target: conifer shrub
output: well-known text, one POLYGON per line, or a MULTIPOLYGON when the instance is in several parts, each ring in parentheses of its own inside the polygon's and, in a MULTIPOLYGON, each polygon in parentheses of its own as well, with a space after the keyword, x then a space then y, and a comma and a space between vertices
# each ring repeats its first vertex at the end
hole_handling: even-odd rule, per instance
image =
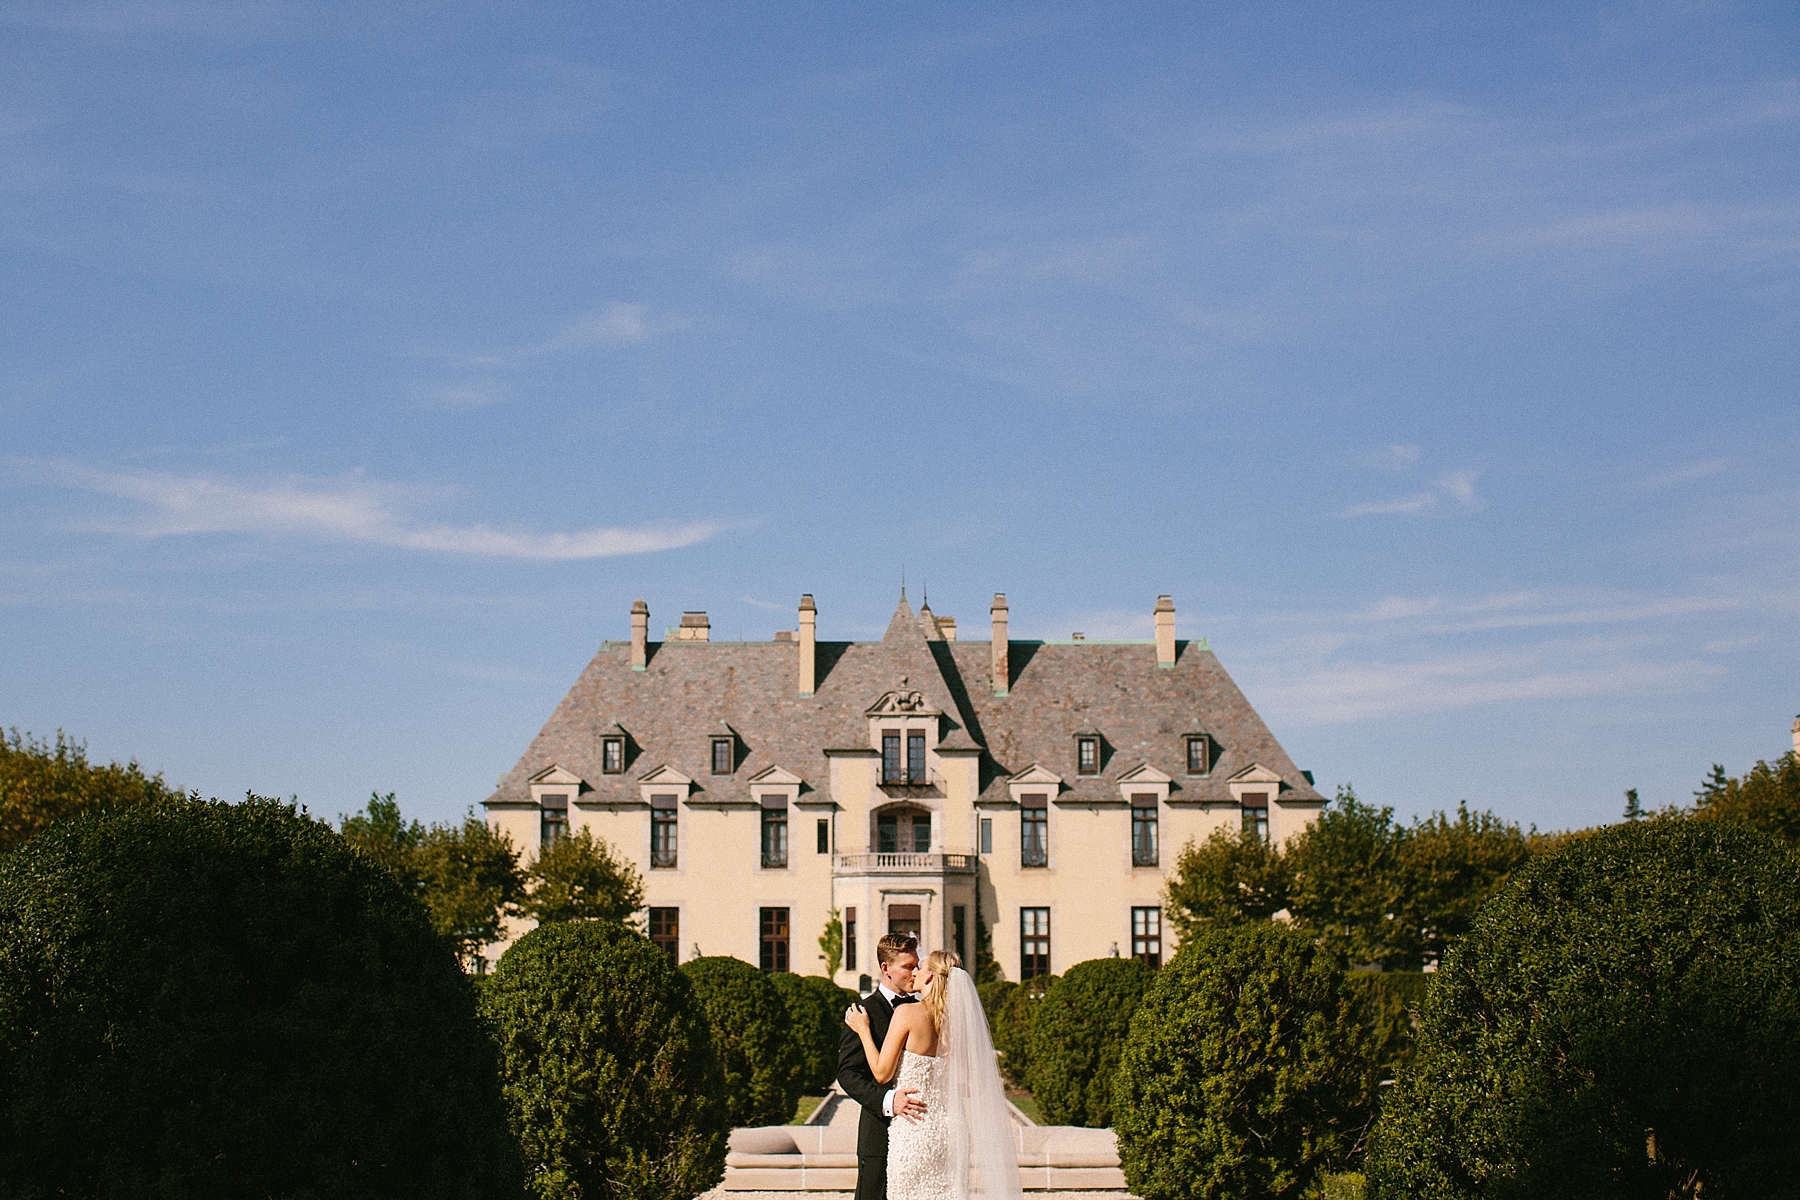
POLYGON ((690 960, 679 968, 690 982, 707 1018, 724 1077, 728 1116, 732 1127, 784 1125, 792 1118, 806 1082, 806 1062, 800 1045, 795 1036, 781 992, 768 974, 732 956, 708 956, 690 960))
POLYGON ((1377 1196, 1575 1198, 1795 1195, 1800 1171, 1800 948, 1800 861, 1774 838, 1732 822, 1654 820, 1595 831, 1535 860, 1486 908, 1432 983, 1423 1011, 1415 1059, 1386 1098, 1372 1140, 1368 1172, 1377 1196))
POLYGON ((647 938, 613 920, 547 922, 512 945, 483 989, 482 1006, 500 1044, 504 1098, 524 1157, 529 1191, 543 1200, 688 1200, 721 1180, 729 1126, 721 1072, 705 1013, 688 980, 647 938))
POLYGON ((1048 990, 1034 1008, 1027 1075, 1028 1086, 1047 1124, 1105 1128, 1113 1124, 1112 1089, 1116 1070, 1133 1014, 1153 981, 1156 973, 1137 959, 1101 958, 1075 964, 1048 990))
POLYGON ((0 1196, 517 1197, 518 1155, 502 1109, 493 1045, 477 1017, 475 993, 421 907, 389 873, 355 853, 336 832, 279 802, 252 799, 238 805, 171 799, 53 826, 0 860, 0 1196))
POLYGON ((769 974, 768 979, 781 994, 792 1036, 803 1058, 802 1087, 804 1093, 816 1094, 828 1090, 835 1078, 840 1041, 844 1027, 844 1015, 849 1006, 860 999, 856 994, 840 987, 824 976, 804 976, 783 972, 769 974))
POLYGON ((1375 1081, 1365 1033, 1345 983, 1343 958, 1284 924, 1264 923, 1213 930, 1188 941, 1161 971, 1134 1016, 1115 1080, 1114 1123, 1128 1187, 1144 1200, 1294 1198, 1317 1193, 1323 1175, 1354 1163, 1360 1133, 1369 1120, 1375 1081))
POLYGON ((1015 1088, 1027 1088, 1033 1021, 1037 1007, 1056 980, 1056 976, 1044 976, 1031 979, 1012 987, 997 997, 997 1007, 991 1015, 992 1036, 999 1055, 999 1067, 1007 1082, 1015 1088))

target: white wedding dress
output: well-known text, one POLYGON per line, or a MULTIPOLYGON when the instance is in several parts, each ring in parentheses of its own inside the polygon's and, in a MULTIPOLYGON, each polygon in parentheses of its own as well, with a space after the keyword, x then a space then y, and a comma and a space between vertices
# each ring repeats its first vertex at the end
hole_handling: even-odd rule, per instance
POLYGON ((898 1117, 890 1123, 887 1169, 887 1200, 1022 1200, 1015 1131, 1003 1092, 988 1025, 971 977, 959 968, 950 972, 944 1025, 935 1057, 904 1051, 894 1086, 916 1088, 928 1108, 925 1117, 916 1123, 898 1117))

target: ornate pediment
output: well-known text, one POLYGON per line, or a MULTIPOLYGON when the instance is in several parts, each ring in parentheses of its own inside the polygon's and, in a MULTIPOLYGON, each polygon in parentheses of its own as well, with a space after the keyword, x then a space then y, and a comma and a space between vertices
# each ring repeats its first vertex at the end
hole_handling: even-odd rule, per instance
POLYGON ((687 787, 693 785, 693 780, 680 771, 666 764, 660 764, 641 777, 640 784, 649 785, 687 787))
POLYGON ((1258 763, 1252 764, 1230 777, 1229 782, 1233 784, 1280 784, 1283 778, 1274 771, 1258 763))
POLYGON ((778 765, 771 765, 750 778, 749 783, 753 786, 790 787, 798 785, 802 782, 801 777, 778 765))
POLYGON ((528 778, 529 784, 574 787, 580 787, 584 781, 580 776, 557 764, 552 764, 528 778))
POLYGON ((1119 777, 1120 784, 1154 784, 1167 785, 1172 782, 1172 777, 1146 762, 1136 767, 1119 777))
POLYGON ((1060 776, 1035 762, 1024 770, 1010 777, 1008 781, 1010 785, 1059 785, 1063 782, 1060 776))
POLYGON ((886 693, 864 713, 871 718, 889 716, 935 716, 940 714, 924 696, 921 691, 903 687, 886 693))

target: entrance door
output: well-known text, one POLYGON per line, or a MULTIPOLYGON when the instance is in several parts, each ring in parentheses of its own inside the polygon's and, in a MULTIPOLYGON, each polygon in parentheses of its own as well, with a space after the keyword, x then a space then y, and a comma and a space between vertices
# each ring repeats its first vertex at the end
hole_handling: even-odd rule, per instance
POLYGON ((921 906, 916 904, 891 904, 888 908, 888 932, 918 938, 922 929, 921 906))

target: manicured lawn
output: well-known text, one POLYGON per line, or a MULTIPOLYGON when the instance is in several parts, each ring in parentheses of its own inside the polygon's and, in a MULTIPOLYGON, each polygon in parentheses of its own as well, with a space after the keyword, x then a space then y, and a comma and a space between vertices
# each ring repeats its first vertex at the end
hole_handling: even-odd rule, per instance
POLYGON ((804 1124, 825 1098, 824 1095, 804 1095, 799 1100, 794 1118, 788 1123, 795 1125, 804 1124))

